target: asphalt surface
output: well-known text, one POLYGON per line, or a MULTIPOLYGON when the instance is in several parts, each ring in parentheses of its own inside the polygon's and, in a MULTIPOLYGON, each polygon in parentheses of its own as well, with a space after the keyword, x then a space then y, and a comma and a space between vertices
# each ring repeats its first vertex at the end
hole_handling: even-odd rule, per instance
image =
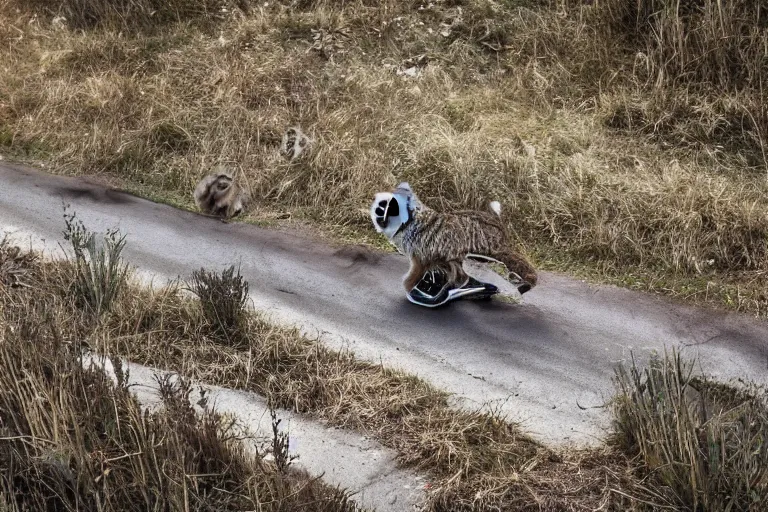
POLYGON ((36 245, 55 250, 62 239, 63 202, 67 202, 90 229, 100 231, 117 226, 128 235, 127 260, 142 270, 164 278, 185 277, 200 266, 217 270, 236 263, 249 282, 254 306, 271 314, 277 320, 299 325, 308 333, 318 333, 326 344, 351 348, 359 357, 406 370, 454 393, 458 403, 471 408, 490 402, 541 440, 553 444, 597 444, 609 428, 610 410, 601 406, 613 393, 612 375, 616 364, 628 361, 633 353, 642 360, 650 351, 678 347, 688 356, 696 356, 703 372, 725 380, 744 378, 768 384, 768 324, 744 315, 694 308, 655 296, 607 286, 594 286, 560 275, 543 273, 538 286, 519 305, 500 302, 459 302, 434 311, 407 303, 400 281, 408 266, 404 256, 376 252, 357 247, 334 247, 308 238, 237 223, 229 224, 91 184, 81 179, 56 177, 23 168, 0 165, 0 221, 3 229, 19 236, 32 234, 36 245))

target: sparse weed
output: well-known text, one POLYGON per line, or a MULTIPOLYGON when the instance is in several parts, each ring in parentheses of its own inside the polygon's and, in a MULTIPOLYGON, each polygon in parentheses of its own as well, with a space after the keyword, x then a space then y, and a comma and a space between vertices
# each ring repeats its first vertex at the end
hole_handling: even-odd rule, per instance
POLYGON ((292 463, 297 457, 296 455, 291 455, 289 451, 289 434, 280 430, 279 426, 282 420, 277 417, 277 413, 273 405, 270 402, 269 411, 271 420, 272 434, 272 452, 277 470, 285 474, 292 463))
POLYGON ((22 286, 29 286, 25 280, 25 276, 30 273, 32 265, 37 259, 37 255, 32 252, 23 252, 20 247, 11 245, 6 234, 0 242, 0 284, 13 287, 22 286))
POLYGON ((74 253, 74 263, 76 270, 75 288, 74 292, 79 301, 98 317, 109 311, 113 303, 126 286, 128 266, 122 259, 121 255, 125 245, 125 235, 121 236, 118 229, 108 230, 99 244, 95 233, 88 231, 82 222, 77 218, 75 213, 70 214, 64 213, 65 224, 64 239, 69 241, 74 253))
POLYGON ((248 342, 243 337, 247 319, 246 305, 248 298, 248 284, 237 269, 232 266, 220 273, 201 269, 193 272, 189 288, 198 298, 205 317, 213 329, 214 334, 229 345, 238 346, 248 342))
POLYGON ((656 486, 656 492, 675 508, 683 510, 724 510, 761 511, 768 502, 768 393, 763 389, 739 391, 694 375, 692 363, 683 361, 678 352, 652 358, 647 368, 641 369, 633 362, 629 368, 621 367, 617 372, 618 396, 615 406, 616 442, 630 454, 639 454, 645 465, 645 471, 656 486))

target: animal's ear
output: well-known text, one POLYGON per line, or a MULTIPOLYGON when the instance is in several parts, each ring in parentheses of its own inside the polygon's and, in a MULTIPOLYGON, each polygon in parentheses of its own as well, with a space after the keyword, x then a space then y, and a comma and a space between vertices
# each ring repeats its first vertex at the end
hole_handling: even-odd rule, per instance
POLYGON ((423 206, 421 202, 417 196, 413 191, 408 182, 401 182, 397 188, 398 191, 405 194, 408 198, 408 202, 410 207, 409 209, 416 210, 421 209, 423 206))

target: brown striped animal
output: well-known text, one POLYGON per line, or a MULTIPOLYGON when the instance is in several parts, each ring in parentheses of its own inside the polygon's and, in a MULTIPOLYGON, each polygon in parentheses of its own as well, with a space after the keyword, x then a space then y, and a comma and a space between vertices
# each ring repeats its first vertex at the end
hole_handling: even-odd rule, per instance
POLYGON ((245 196, 242 189, 235 182, 231 175, 225 172, 210 174, 205 177, 199 182, 194 191, 194 198, 198 207, 203 213, 225 219, 230 219, 242 213, 244 209, 245 196))
POLYGON ((376 194, 370 209, 371 218, 377 231, 385 234, 393 245, 410 258, 410 268, 403 281, 406 291, 411 292, 427 270, 438 267, 445 272, 450 284, 455 287, 460 287, 468 283, 469 277, 463 267, 463 261, 467 258, 499 262, 505 265, 509 273, 508 280, 516 284, 521 295, 536 286, 538 278, 536 270, 524 256, 513 249, 501 215, 501 205, 496 201, 490 202, 489 211, 462 211, 454 213, 437 212, 423 205, 416 196, 407 182, 402 182, 391 192, 381 192, 376 194))

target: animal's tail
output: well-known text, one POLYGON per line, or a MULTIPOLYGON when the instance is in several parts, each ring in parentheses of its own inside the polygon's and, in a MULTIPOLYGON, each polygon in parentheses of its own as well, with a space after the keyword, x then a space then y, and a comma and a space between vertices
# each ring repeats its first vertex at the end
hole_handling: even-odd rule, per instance
POLYGON ((538 279, 538 275, 532 264, 521 254, 512 250, 508 250, 491 255, 504 264, 509 272, 518 275, 524 282, 518 286, 519 293, 524 293, 536 286, 538 279))
MULTIPOLYGON (((490 255, 494 259, 499 261, 505 265, 510 273, 516 274, 523 282, 517 287, 521 294, 526 292, 537 285, 538 275, 532 264, 521 254, 512 250, 506 250, 501 252, 490 255)), ((492 201, 489 205, 490 210, 502 220, 502 213, 500 201, 492 201)))

